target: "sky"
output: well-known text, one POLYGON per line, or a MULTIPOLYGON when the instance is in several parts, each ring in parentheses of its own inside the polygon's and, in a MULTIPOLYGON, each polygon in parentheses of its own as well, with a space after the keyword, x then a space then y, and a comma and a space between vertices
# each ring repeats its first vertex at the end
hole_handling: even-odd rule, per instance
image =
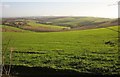
POLYGON ((118 6, 117 4, 119 0, 83 0, 85 1, 81 0, 2 0, 0 4, 0 8, 2 12, 1 12, 3 17, 13 17, 30 16, 87 16, 96 17, 113 18, 117 18, 118 16, 118 6))

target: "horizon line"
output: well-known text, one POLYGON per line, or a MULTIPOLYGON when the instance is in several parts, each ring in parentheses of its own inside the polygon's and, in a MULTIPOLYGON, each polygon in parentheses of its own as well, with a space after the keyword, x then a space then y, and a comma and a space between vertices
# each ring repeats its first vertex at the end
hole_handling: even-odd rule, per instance
POLYGON ((4 16, 0 17, 1 18, 15 18, 28 17, 88 17, 101 18, 108 18, 113 19, 120 18, 120 17, 105 17, 93 16, 76 16, 72 15, 74 16, 70 15, 64 15, 66 16, 58 15, 43 15, 41 16, 10 16, 2 17, 4 16))

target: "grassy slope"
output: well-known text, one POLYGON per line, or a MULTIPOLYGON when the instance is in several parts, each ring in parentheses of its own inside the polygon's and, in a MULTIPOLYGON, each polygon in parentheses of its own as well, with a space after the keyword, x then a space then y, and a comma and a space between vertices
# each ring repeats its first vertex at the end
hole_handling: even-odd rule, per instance
MULTIPOLYGON (((109 19, 109 18, 97 18, 97 17, 62 17, 63 18, 59 17, 58 18, 56 17, 56 18, 49 18, 49 19, 44 19, 44 21, 46 21, 46 22, 52 22, 54 25, 58 25, 58 24, 68 24, 68 25, 71 25, 71 27, 74 27, 74 26, 88 26, 88 25, 92 25, 92 26, 97 24, 97 25, 102 25, 103 23, 100 22, 110 22, 116 19, 109 19), (101 23, 101 24, 98 23, 101 23)), ((108 24, 107 25, 111 25, 111 23, 108 24)), ((104 25, 105 27, 106 25, 104 25)), ((104 23, 104 24, 106 24, 104 23)))
POLYGON ((31 32, 29 31, 18 28, 10 26, 2 25, 0 25, 2 27, 2 31, 5 32, 31 32))
MULTIPOLYGON (((14 48, 13 57, 13 65, 18 65, 31 66, 49 67, 57 69, 66 69, 75 70, 81 72, 89 72, 106 74, 110 74, 119 73, 120 75, 120 67, 118 64, 117 66, 118 56, 118 45, 117 47, 118 41, 118 32, 109 29, 103 28, 99 29, 86 30, 78 31, 62 32, 58 32, 46 33, 48 32, 42 33, 23 33, 7 32, 3 32, 3 48, 5 48, 7 44, 9 39, 11 39, 10 44, 8 47, 10 47, 14 48), (110 41, 114 44, 105 44, 105 42, 107 42, 110 41), (28 53, 31 52, 32 52, 32 54, 28 53)), ((6 59, 6 64, 8 63, 8 59, 7 58, 9 53, 9 49, 8 48, 6 59)), ((115 30, 117 30, 118 27, 109 27, 115 30)))
MULTIPOLYGON (((80 29, 78 30, 85 29, 95 28, 102 27, 107 27, 108 25, 110 26, 117 25, 117 19, 102 18, 92 17, 42 17, 44 18, 39 18, 35 20, 37 21, 33 20, 32 19, 32 18, 28 20, 27 24, 23 26, 20 26, 21 29, 26 30, 38 32, 53 32, 62 31, 69 30, 73 30, 80 29), (39 24, 34 22, 38 22, 36 21, 45 22, 52 22, 48 25, 49 24, 45 25, 47 24, 39 24)), ((15 19, 18 20, 20 19, 15 19)))
POLYGON ((59 29, 68 28, 66 27, 59 26, 51 25, 39 24, 36 23, 31 21, 31 22, 28 23, 28 25, 39 27, 49 28, 52 29, 52 28, 55 29, 59 29))
POLYGON ((57 31, 61 31, 66 28, 67 30, 68 27, 59 26, 51 25, 40 24, 36 23, 33 21, 29 21, 28 26, 24 26, 21 28, 28 30, 42 32, 50 32, 57 31))

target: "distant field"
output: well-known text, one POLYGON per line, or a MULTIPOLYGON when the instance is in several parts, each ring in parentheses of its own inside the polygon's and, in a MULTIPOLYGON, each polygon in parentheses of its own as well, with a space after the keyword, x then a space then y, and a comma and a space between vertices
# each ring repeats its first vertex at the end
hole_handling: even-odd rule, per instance
POLYGON ((51 25, 39 24, 31 21, 31 22, 28 23, 28 25, 39 27, 47 28, 54 29, 61 29, 66 28, 68 27, 59 26, 51 25))
POLYGON ((69 27, 58 26, 52 25, 40 24, 33 21, 30 21, 26 24, 28 25, 22 26, 21 25, 21 29, 32 31, 39 32, 49 32, 62 31, 65 29, 68 29, 69 27))
MULTIPOLYGON (((98 28, 102 28, 118 25, 117 21, 118 19, 103 18, 95 17, 80 17, 64 16, 62 17, 58 16, 54 17, 56 16, 50 16, 52 17, 46 16, 42 16, 44 17, 34 17, 26 18, 28 17, 22 18, 3 18, 2 23, 3 25, 10 26, 24 30, 38 32, 58 32, 63 31, 78 30, 93 29, 98 28)), ((11 32, 10 31, 8 28, 4 28, 3 31, 7 31, 11 32)), ((13 28, 11 31, 17 32, 17 30, 13 30, 13 28)))
MULTIPOLYGON (((66 69, 73 70, 81 72, 88 72, 106 74, 120 74, 120 66, 118 63, 118 26, 114 26, 114 27, 103 28, 87 30, 74 31, 62 32, 50 32, 52 33, 44 32, 45 33, 38 32, 40 33, 34 32, 23 32, 25 33, 17 32, 3 32, 3 49, 5 53, 6 56, 5 61, 6 64, 9 64, 8 56, 10 52, 10 48, 13 48, 14 50, 12 56, 13 56, 13 60, 12 64, 15 65, 21 65, 31 67, 35 66, 44 67, 48 67, 56 69, 66 69), (4 48, 8 47, 7 48, 7 49, 4 48)), ((29 23, 32 24, 34 23, 29 23)))
POLYGON ((75 28, 83 26, 95 26, 93 25, 102 26, 109 26, 107 25, 111 26, 109 25, 115 25, 116 24, 117 26, 117 23, 115 23, 117 19, 102 18, 94 17, 49 17, 47 18, 48 17, 44 18, 40 19, 40 18, 36 20, 41 21, 42 19, 42 22, 51 22, 52 25, 67 26, 68 27, 75 28))
POLYGON ((5 32, 31 32, 29 31, 18 28, 10 26, 1 25, 2 27, 2 31, 5 32))

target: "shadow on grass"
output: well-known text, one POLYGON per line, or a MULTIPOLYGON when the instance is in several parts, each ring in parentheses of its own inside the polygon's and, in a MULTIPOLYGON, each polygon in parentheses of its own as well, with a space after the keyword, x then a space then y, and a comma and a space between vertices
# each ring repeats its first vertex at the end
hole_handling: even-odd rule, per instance
MULTIPOLYGON (((11 69, 11 76, 9 77, 55 77, 53 76, 57 77, 55 76, 60 77, 120 77, 120 75, 104 75, 96 73, 81 73, 73 70, 69 70, 65 69, 66 70, 58 69, 56 71, 56 69, 45 67, 31 67, 21 66, 17 66, 13 65, 11 69)), ((9 65, 4 66, 7 68, 8 66, 9 65)), ((4 75, 4 70, 3 73, 4 75)), ((1 76, 4 77, 6 76, 1 76)))

